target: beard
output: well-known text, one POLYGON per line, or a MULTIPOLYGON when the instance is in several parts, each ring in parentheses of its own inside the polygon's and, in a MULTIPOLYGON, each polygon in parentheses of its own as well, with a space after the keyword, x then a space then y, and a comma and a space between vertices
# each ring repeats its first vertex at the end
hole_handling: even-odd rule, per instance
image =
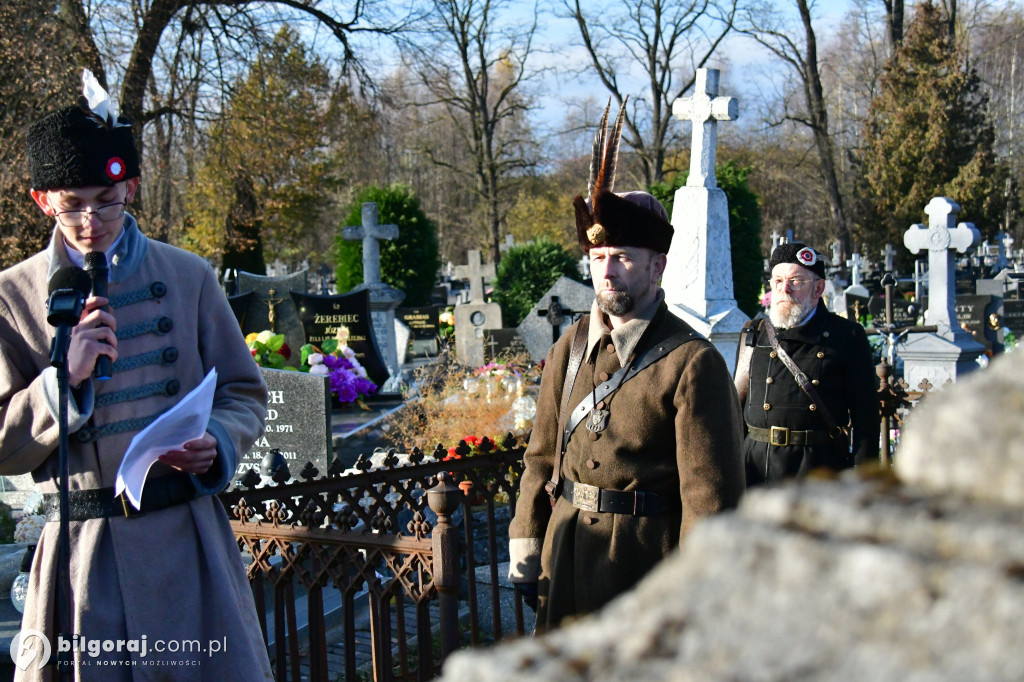
POLYGON ((778 329, 788 329, 797 326, 811 311, 816 305, 816 301, 811 297, 802 302, 795 298, 779 294, 773 294, 769 316, 772 323, 778 329))
POLYGON ((606 314, 618 317, 627 314, 633 310, 635 304, 635 300, 628 292, 617 290, 615 291, 604 291, 597 293, 596 298, 599 309, 606 314))

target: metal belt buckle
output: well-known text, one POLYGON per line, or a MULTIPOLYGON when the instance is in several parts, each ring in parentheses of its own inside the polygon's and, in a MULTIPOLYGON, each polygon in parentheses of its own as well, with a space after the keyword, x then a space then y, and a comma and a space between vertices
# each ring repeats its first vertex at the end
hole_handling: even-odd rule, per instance
POLYGON ((585 511, 598 512, 599 488, 595 486, 574 482, 572 492, 572 503, 575 507, 585 511))
POLYGON ((790 429, 786 427, 780 427, 772 426, 770 429, 770 444, 781 447, 789 445, 789 437, 790 429))
POLYGON ((116 497, 121 503, 124 515, 127 518, 138 518, 146 513, 135 509, 135 508, 126 496, 125 492, 123 492, 116 497))

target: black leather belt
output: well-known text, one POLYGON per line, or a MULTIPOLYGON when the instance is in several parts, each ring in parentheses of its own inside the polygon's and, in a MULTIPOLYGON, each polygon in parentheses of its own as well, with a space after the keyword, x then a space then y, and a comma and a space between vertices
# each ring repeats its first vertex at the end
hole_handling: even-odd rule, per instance
POLYGON ((671 510, 678 511, 682 505, 669 505, 663 497, 658 494, 640 491, 628 492, 603 489, 591 485, 574 482, 565 478, 563 482, 561 496, 579 509, 586 511, 638 515, 654 515, 671 510))
POLYGON ((767 428, 755 427, 748 424, 747 427, 750 438, 756 441, 769 443, 778 447, 791 446, 802 446, 823 445, 835 442, 827 430, 816 430, 798 431, 783 427, 773 427, 767 428))
MULTIPOLYGON (((132 518, 187 502, 197 497, 197 491, 189 476, 183 473, 164 476, 146 481, 141 502, 141 509, 137 511, 124 495, 115 496, 113 487, 69 491, 69 520, 76 521, 121 516, 132 518)), ((56 492, 43 495, 43 511, 47 521, 59 521, 59 496, 56 492)))

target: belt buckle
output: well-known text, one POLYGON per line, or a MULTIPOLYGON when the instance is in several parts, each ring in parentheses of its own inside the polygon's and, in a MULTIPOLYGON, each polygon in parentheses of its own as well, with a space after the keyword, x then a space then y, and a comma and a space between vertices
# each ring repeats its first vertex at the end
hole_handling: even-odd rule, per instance
POLYGON ((136 518, 144 515, 146 513, 136 509, 127 498, 124 491, 116 497, 121 503, 124 517, 129 518, 136 518))
POLYGON ((781 447, 789 445, 789 439, 790 429, 786 427, 771 426, 770 429, 770 444, 772 445, 781 447))
POLYGON ((584 511, 598 512, 599 488, 595 486, 581 483, 573 482, 572 495, 572 503, 575 507, 584 511))

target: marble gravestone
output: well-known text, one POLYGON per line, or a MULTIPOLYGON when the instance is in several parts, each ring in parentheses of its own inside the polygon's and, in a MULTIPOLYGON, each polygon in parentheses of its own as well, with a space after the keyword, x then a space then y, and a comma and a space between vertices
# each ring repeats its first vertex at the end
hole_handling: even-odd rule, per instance
POLYGON ((321 476, 325 474, 333 455, 331 435, 331 399, 328 377, 295 371, 260 368, 268 389, 268 409, 264 432, 238 462, 234 485, 250 468, 259 472, 261 461, 274 449, 279 450, 287 463, 292 477, 297 477, 307 461, 312 463, 321 476))
POLYGON ((734 121, 738 116, 737 98, 718 96, 719 70, 699 68, 696 72, 694 96, 675 100, 672 115, 681 120, 693 123, 690 168, 686 184, 675 192, 671 223, 675 230, 662 283, 669 309, 714 344, 726 360, 729 370, 733 371, 740 332, 749 318, 736 305, 733 287, 728 203, 724 191, 718 187, 714 172, 718 121, 734 121))
POLYGON ((454 310, 455 322, 456 352, 457 359, 466 366, 477 367, 485 365, 484 342, 485 330, 502 329, 502 311, 497 303, 484 301, 484 279, 495 277, 495 267, 493 263, 482 264, 480 250, 469 250, 468 255, 468 265, 455 267, 455 276, 469 280, 469 302, 456 305, 454 310))
POLYGON ((378 345, 375 327, 372 322, 370 299, 370 292, 366 289, 339 296, 324 296, 293 293, 292 297, 309 343, 319 346, 325 339, 335 338, 342 325, 350 331, 347 344, 354 352, 361 365, 365 368, 370 379, 381 389, 390 376, 389 371, 378 345))
POLYGON ((303 293, 307 292, 307 271, 304 270, 279 278, 259 275, 242 271, 237 274, 237 285, 240 296, 251 292, 251 297, 245 310, 242 330, 244 334, 267 330, 284 334, 286 342, 293 351, 297 351, 306 341, 296 307, 290 295, 292 291, 303 293))
POLYGON ((924 324, 938 327, 935 333, 911 333, 901 354, 904 360, 904 378, 914 391, 925 382, 938 388, 978 368, 977 359, 986 349, 958 325, 955 309, 955 252, 964 253, 980 240, 980 233, 971 223, 955 223, 961 207, 946 197, 934 197, 924 209, 929 218, 929 225, 914 224, 904 234, 904 243, 913 254, 926 250, 929 259, 928 276, 928 300, 924 315, 924 324))
POLYGON ((867 307, 871 292, 861 283, 862 270, 865 262, 859 253, 854 253, 847 261, 847 265, 850 269, 851 277, 851 285, 844 290, 844 297, 846 315, 848 319, 855 320, 867 313, 867 307))
POLYGON ((544 359, 553 343, 555 329, 559 335, 565 332, 580 315, 590 311, 595 295, 593 287, 561 276, 533 307, 517 328, 518 333, 535 363, 544 359), (552 299, 557 297, 561 310, 560 319, 552 319, 552 299))

